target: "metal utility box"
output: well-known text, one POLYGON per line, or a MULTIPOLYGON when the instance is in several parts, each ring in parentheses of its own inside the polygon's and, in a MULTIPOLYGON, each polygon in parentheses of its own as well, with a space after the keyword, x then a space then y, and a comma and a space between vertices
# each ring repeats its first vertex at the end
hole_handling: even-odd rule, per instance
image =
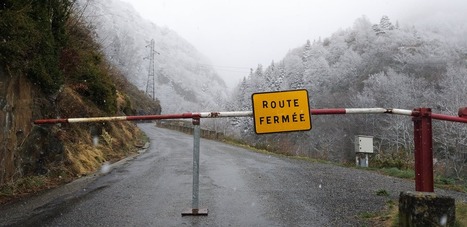
POLYGON ((355 139, 355 149, 356 153, 374 153, 373 148, 373 137, 371 136, 367 136, 358 135, 355 139))
POLYGON ((372 154, 374 152, 373 149, 373 137, 371 136, 365 136, 359 135, 355 137, 355 143, 356 161, 356 165, 362 167, 368 167, 369 165, 369 161, 368 154, 372 154))

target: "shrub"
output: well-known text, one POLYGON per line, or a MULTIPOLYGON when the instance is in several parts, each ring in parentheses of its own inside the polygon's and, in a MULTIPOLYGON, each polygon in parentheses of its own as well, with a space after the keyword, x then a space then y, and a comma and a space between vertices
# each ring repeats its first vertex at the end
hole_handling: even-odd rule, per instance
POLYGON ((99 47, 92 39, 90 32, 80 22, 70 23, 71 0, 49 0, 46 5, 40 1, 6 0, 0 6, 0 20, 2 24, 0 28, 0 62, 13 70, 26 73, 31 82, 38 86, 46 94, 55 94, 66 81, 84 84, 86 89, 79 90, 81 94, 85 96, 108 113, 115 113, 117 109, 115 87, 105 66, 102 54, 98 52, 99 47))
POLYGON ((11 0, 2 1, 0 8, 0 21, 3 21, 0 30, 0 63, 5 65, 12 70, 25 72, 31 81, 39 86, 42 91, 47 94, 55 93, 63 83, 63 75, 59 68, 59 54, 62 48, 67 45, 66 23, 68 19, 72 3, 68 0, 50 0, 45 4, 39 1, 11 0))
POLYGON ((389 196, 389 194, 385 189, 381 189, 377 191, 376 194, 376 195, 381 196, 385 196, 385 197, 389 196))
POLYGON ((369 163, 370 167, 381 168, 396 168, 402 170, 409 169, 413 169, 413 156, 408 154, 408 152, 403 151, 400 151, 396 152, 387 152, 389 153, 382 152, 372 157, 369 163))

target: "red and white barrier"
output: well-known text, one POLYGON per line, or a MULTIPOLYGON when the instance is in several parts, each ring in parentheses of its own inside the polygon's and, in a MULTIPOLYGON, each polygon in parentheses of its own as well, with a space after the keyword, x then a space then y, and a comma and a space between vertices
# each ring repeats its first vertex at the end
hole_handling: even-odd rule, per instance
MULTIPOLYGON (((459 116, 452 116, 432 113, 430 108, 418 108, 413 110, 377 108, 338 108, 334 109, 310 109, 311 115, 326 115, 349 114, 392 114, 409 116, 413 117, 414 127, 415 159, 416 191, 429 192, 434 192, 433 173, 432 136, 432 127, 431 123, 432 119, 456 122, 467 123, 467 108, 461 108, 459 111, 459 116)), ((181 119, 186 119, 190 118, 195 119, 199 126, 199 118, 244 117, 249 117, 253 116, 253 111, 234 111, 230 112, 206 112, 192 113, 157 115, 124 116, 104 117, 53 119, 47 119, 35 120, 34 124, 80 123, 89 122, 133 121, 146 120, 181 119)))

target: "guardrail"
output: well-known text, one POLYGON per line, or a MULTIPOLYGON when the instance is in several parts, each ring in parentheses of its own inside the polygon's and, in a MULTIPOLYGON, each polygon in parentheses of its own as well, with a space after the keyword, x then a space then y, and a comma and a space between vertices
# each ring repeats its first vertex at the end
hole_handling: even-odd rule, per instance
MULTIPOLYGON (((168 121, 164 120, 160 120, 155 122, 158 127, 174 130, 188 134, 192 135, 193 133, 193 129, 194 127, 191 122, 185 121, 168 120, 168 121)), ((201 128, 200 131, 200 137, 208 139, 221 140, 225 138, 224 134, 220 132, 205 129, 201 128)))

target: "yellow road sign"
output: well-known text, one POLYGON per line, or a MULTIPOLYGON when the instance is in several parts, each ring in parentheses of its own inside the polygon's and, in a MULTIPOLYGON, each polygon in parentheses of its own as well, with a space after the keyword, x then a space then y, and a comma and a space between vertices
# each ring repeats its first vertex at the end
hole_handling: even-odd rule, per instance
POLYGON ((281 132, 300 131, 311 130, 311 125, 310 112, 308 98, 308 94, 307 90, 294 90, 292 91, 283 91, 275 92, 255 93, 252 95, 253 111, 255 126, 255 132, 259 134, 281 132))

